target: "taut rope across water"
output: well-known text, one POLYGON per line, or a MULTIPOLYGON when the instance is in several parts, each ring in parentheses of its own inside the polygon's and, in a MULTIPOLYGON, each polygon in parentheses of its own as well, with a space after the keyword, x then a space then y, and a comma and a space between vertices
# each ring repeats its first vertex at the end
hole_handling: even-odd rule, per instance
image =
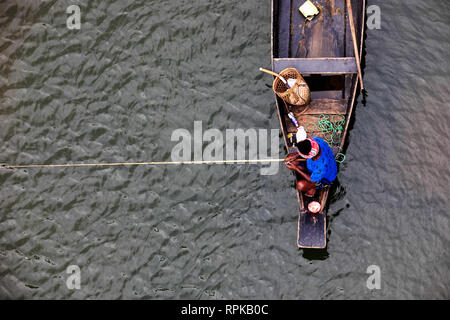
MULTIPOLYGON (((133 162, 111 163, 79 163, 57 164, 36 164, 16 165, 12 165, 2 164, 0 168, 12 169, 29 168, 60 168, 75 167, 79 167, 122 166, 138 166, 145 165, 149 166, 154 165, 187 165, 194 164, 192 165, 209 164, 222 164, 257 163, 280 162, 284 162, 286 159, 261 159, 249 160, 245 159, 243 160, 218 160, 196 161, 172 161, 150 162, 133 162)), ((302 158, 297 161, 304 161, 302 158)))

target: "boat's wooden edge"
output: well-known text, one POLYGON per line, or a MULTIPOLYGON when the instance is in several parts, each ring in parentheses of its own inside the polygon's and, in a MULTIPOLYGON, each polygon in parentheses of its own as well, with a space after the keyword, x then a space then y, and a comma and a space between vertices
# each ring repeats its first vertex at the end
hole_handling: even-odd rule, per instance
MULTIPOLYGON (((271 3, 271 66, 273 71, 274 63, 274 58, 273 60, 274 52, 274 1, 276 1, 277 0, 272 0, 271 3)), ((286 134, 282 119, 280 107, 277 98, 278 97, 274 94, 275 101, 277 108, 277 112, 280 126, 285 144, 286 151, 288 150, 288 146, 286 134)))
POLYGON ((272 0, 271 3, 271 64, 272 70, 273 70, 274 44, 274 1, 276 0, 272 0))
MULTIPOLYGON (((348 128, 353 112, 355 101, 358 85, 358 81, 356 81, 353 92, 351 106, 350 104, 350 109, 348 113, 346 122, 345 127, 343 133, 342 140, 340 146, 341 151, 344 146, 346 140, 348 128)), ((359 52, 360 56, 360 60, 362 60, 362 55, 363 45, 365 26, 365 18, 366 4, 366 0, 361 0, 363 1, 362 10, 361 33, 360 44, 360 48, 359 52)))

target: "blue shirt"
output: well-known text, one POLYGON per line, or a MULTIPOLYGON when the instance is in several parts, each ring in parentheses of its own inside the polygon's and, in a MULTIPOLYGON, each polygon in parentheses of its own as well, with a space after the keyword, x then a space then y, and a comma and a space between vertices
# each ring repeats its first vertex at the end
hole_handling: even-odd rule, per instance
POLYGON ((320 150, 321 154, 319 158, 315 161, 311 159, 307 159, 306 164, 307 168, 311 175, 311 182, 319 182, 325 179, 330 183, 334 181, 337 175, 337 167, 334 155, 330 147, 322 138, 318 137, 311 138, 318 143, 320 150))

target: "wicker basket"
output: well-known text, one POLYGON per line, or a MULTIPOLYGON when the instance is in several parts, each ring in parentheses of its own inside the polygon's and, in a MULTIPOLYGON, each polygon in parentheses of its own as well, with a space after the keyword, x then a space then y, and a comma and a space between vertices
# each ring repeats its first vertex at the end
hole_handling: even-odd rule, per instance
MULTIPOLYGON (((281 78, 276 77, 273 83, 273 89, 276 94, 287 103, 293 106, 300 107, 304 107, 309 105, 311 98, 310 94, 310 90, 307 84, 304 79, 298 71, 294 68, 288 68, 283 70, 280 74, 286 81, 289 79, 296 79, 296 83, 290 89, 279 79, 281 78)), ((294 112, 301 110, 293 110, 294 112)), ((298 109, 294 107, 293 109, 298 109)))

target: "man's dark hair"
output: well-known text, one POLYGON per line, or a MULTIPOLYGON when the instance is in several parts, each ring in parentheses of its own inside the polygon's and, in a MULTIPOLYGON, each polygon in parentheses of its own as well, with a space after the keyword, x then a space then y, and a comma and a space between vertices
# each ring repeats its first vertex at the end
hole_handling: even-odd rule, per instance
POLYGON ((312 145, 310 141, 308 140, 304 140, 297 143, 297 147, 302 154, 307 155, 309 154, 312 148, 312 145))

